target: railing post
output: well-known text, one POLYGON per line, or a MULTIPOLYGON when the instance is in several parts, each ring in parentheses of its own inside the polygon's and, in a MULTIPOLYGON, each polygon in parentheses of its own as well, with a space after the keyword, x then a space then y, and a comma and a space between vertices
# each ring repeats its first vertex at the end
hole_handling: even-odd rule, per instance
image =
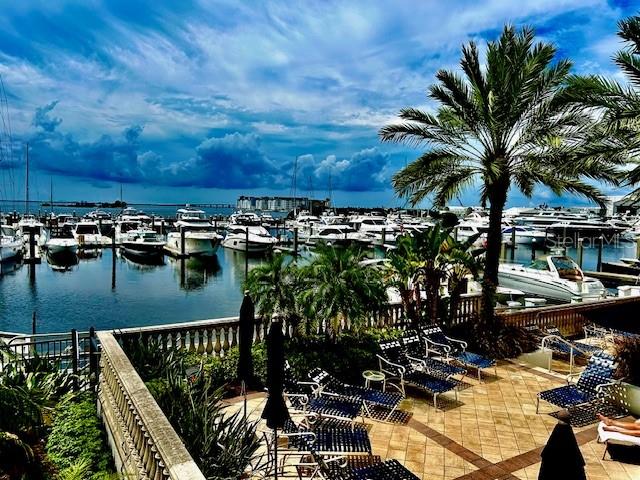
POLYGON ((97 350, 96 337, 95 332, 95 328, 92 326, 89 331, 89 372, 90 386, 92 391, 95 391, 96 386, 98 383, 98 377, 99 371, 98 367, 97 350))
POLYGON ((78 389, 78 383, 77 379, 78 371, 78 337, 76 329, 72 329, 71 332, 72 361, 72 371, 74 376, 73 383, 74 390, 77 391, 78 389))

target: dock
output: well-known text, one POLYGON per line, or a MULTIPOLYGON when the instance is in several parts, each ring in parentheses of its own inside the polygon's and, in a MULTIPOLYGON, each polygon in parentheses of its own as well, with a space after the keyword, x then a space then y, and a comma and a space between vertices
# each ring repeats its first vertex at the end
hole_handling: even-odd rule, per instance
POLYGON ((640 285, 640 276, 636 275, 613 273, 597 271, 585 271, 584 274, 590 277, 595 278, 603 282, 604 284, 613 286, 626 285, 640 285))

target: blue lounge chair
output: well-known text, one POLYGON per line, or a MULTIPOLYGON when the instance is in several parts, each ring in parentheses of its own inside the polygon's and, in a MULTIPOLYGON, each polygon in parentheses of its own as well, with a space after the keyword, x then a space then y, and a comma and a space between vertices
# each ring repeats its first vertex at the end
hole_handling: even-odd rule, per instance
POLYGON ((376 389, 352 385, 345 383, 341 381, 324 370, 317 368, 312 370, 309 374, 310 379, 321 387, 321 394, 332 396, 354 402, 362 402, 366 415, 372 417, 370 407, 375 406, 381 406, 389 410, 384 420, 388 420, 404 398, 401 393, 381 391, 376 389))
POLYGON ((387 461, 363 468, 353 470, 351 479, 355 480, 419 480, 419 478, 398 462, 398 460, 393 459, 387 461))
POLYGON ((371 454, 372 450, 367 428, 359 424, 353 428, 350 422, 339 421, 325 422, 314 422, 302 421, 297 424, 292 420, 288 420, 279 436, 287 438, 290 447, 299 452, 326 454, 371 454))
POLYGON ((472 368, 477 369, 478 381, 481 381, 481 371, 484 369, 493 368, 497 377, 496 360, 485 357, 476 353, 467 351, 467 343, 461 340, 452 338, 445 335, 440 326, 431 326, 421 330, 421 334, 425 340, 429 349, 439 352, 444 358, 453 360, 461 364, 466 368, 472 368))
POLYGON ((550 350, 552 354, 549 359, 549 365, 548 369, 551 370, 551 363, 554 353, 569 358, 570 367, 569 374, 573 373, 573 368, 575 364, 575 358, 587 359, 595 353, 603 351, 602 349, 588 344, 573 342, 564 337, 558 328, 554 327, 548 327, 541 341, 541 345, 542 349, 550 350))
POLYGON ((435 376, 422 370, 406 356, 404 348, 399 340, 392 340, 379 343, 380 352, 377 356, 379 360, 379 368, 387 377, 387 381, 395 379, 399 381, 399 389, 405 395, 405 384, 410 385, 425 391, 433 396, 434 407, 437 407, 437 395, 454 390, 456 399, 458 398, 457 389, 459 382, 452 379, 445 379, 435 376))
POLYGON ((348 421, 353 423, 360 414, 363 406, 363 401, 354 401, 337 398, 333 396, 323 396, 320 385, 315 382, 307 381, 302 381, 297 378, 287 362, 285 365, 285 372, 284 393, 294 409, 304 413, 311 412, 316 414, 321 417, 348 421))
POLYGON ((434 355, 440 356, 439 352, 429 349, 427 343, 415 332, 407 332, 407 334, 400 339, 405 351, 405 353, 410 360, 416 362, 421 365, 424 370, 437 377, 448 379, 456 375, 461 375, 463 378, 467 373, 466 369, 444 361, 434 358, 434 355))
POLYGON ((576 384, 570 383, 576 375, 570 374, 567 378, 567 385, 540 392, 537 397, 536 413, 538 413, 541 399, 547 402, 562 408, 566 408, 590 402, 596 399, 600 394, 604 394, 605 387, 616 383, 613 379, 613 375, 617 366, 614 358, 608 354, 603 352, 599 352, 592 355, 587 364, 583 372, 580 373, 576 384))

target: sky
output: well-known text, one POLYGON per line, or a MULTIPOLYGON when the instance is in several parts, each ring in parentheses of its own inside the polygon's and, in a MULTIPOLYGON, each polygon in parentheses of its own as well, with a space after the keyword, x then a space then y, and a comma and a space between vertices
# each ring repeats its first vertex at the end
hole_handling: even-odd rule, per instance
MULTIPOLYGON (((49 199, 51 183, 55 199, 111 201, 119 198, 121 184, 125 202, 234 202, 238 195, 292 194, 292 175, 297 157, 297 194, 326 198, 330 189, 337 205, 402 206, 406 202, 394 196, 389 178, 420 153, 399 145, 381 144, 376 133, 405 106, 434 109, 425 92, 440 68, 457 69, 462 44, 474 39, 481 45, 497 37, 504 23, 534 26, 540 40, 556 43, 559 57, 573 59, 575 73, 596 73, 623 79, 610 58, 622 46, 616 34, 617 20, 638 13, 630 1, 579 0, 387 1, 239 1, 23 0, 5 3, 0 21, 0 72, 6 96, 0 140, 6 145, 11 137, 13 152, 0 160, 0 199, 24 198, 24 161, 21 144, 29 143, 32 198, 49 199)), ((512 191, 509 204, 519 206, 561 202, 542 188, 529 200, 512 191)), ((467 205, 477 204, 477 192, 472 188, 459 200, 467 205)))

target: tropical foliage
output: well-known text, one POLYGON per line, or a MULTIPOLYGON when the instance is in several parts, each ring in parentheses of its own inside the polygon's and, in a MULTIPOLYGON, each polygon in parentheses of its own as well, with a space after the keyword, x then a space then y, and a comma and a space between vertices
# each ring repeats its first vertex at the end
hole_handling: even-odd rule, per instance
POLYGON ((477 186, 481 202, 489 205, 490 217, 483 282, 484 332, 495 332, 494 298, 498 279, 502 215, 510 188, 517 188, 526 196, 531 196, 536 185, 545 185, 558 195, 568 191, 603 203, 603 195, 590 181, 617 182, 620 158, 586 154, 584 143, 592 134, 590 116, 584 112, 568 108, 562 97, 571 66, 569 60, 555 59, 556 47, 547 43, 534 43, 534 31, 528 27, 519 30, 507 25, 497 40, 488 42, 485 67, 481 65, 479 49, 473 41, 462 47, 461 74, 441 69, 436 75, 437 83, 429 88, 429 97, 438 104, 437 112, 432 113, 413 108, 405 108, 400 111, 400 121, 383 127, 380 131, 382 141, 403 143, 413 147, 428 147, 423 154, 393 177, 393 186, 398 194, 409 199, 415 205, 430 196, 436 206, 442 206, 469 187, 477 186))
POLYGON ((365 251, 355 246, 347 248, 333 248, 329 246, 319 246, 313 257, 304 264, 290 262, 284 255, 277 255, 268 262, 250 271, 244 287, 249 293, 256 305, 257 314, 267 319, 275 312, 282 313, 301 333, 310 334, 318 330, 319 324, 323 323, 325 332, 334 338, 345 324, 356 329, 364 324, 369 317, 380 309, 387 299, 384 283, 379 269, 362 263, 366 258, 365 251))
POLYGON ((479 256, 482 250, 472 248, 478 237, 473 236, 463 242, 458 242, 452 235, 452 231, 438 224, 424 232, 417 232, 411 235, 405 235, 398 238, 396 248, 387 254, 388 262, 385 274, 388 286, 394 288, 399 292, 405 315, 415 328, 421 320, 431 324, 438 320, 443 312, 439 312, 441 284, 446 281, 450 288, 450 300, 449 311, 453 314, 457 308, 465 279, 469 277, 476 278, 481 267, 479 256), (421 290, 425 291, 425 301, 423 306, 421 290))
MULTIPOLYGON (((634 16, 618 22, 618 36, 626 43, 626 47, 615 54, 614 61, 627 79, 627 83, 622 84, 610 78, 595 75, 583 76, 573 76, 569 78, 565 99, 580 110, 586 110, 598 120, 590 148, 594 155, 620 157, 624 160, 628 157, 637 164, 640 149, 640 16, 634 16)), ((627 172, 627 179, 630 184, 640 184, 640 165, 627 172)), ((636 195, 640 194, 637 190, 636 195)))

